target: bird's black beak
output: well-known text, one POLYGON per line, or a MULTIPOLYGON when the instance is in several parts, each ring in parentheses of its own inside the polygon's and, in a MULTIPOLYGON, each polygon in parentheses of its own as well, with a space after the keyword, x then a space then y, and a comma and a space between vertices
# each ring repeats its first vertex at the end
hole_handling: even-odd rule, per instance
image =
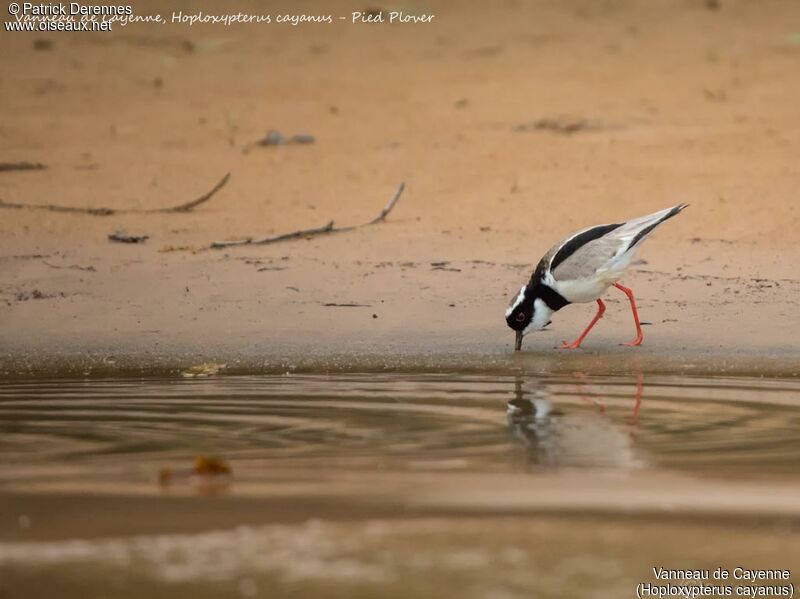
POLYGON ((516 351, 520 351, 523 337, 523 331, 519 330, 521 331, 516 331, 515 350, 516 351))

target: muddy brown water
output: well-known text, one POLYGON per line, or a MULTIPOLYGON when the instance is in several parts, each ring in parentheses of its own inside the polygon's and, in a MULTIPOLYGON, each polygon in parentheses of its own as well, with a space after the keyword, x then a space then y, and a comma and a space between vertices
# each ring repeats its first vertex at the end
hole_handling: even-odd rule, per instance
MULTIPOLYGON (((797 379, 650 375, 607 377, 581 375, 527 376, 500 374, 374 374, 223 376, 201 379, 26 380, 0 382, 0 597, 484 597, 634 597, 638 583, 657 584, 652 568, 789 569, 793 586, 800 575, 800 386, 797 379), (230 464, 231 476, 191 475, 196 456, 218 456, 230 464), (165 485, 158 476, 166 468, 172 473, 165 485)), ((747 596, 747 580, 727 580, 735 596, 747 596)))

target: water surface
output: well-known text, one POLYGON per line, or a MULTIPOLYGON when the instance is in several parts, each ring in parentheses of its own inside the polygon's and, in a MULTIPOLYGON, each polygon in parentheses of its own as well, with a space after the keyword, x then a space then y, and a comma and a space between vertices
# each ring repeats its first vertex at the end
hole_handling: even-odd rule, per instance
POLYGON ((651 566, 696 567, 743 563, 750 567, 800 567, 800 461, 800 382, 791 379, 701 378, 638 375, 629 377, 394 374, 224 376, 202 379, 8 381, 0 385, 0 596, 86 596, 106 596, 110 587, 117 596, 309 596, 630 597, 637 582, 652 579, 651 566), (232 468, 231 476, 192 476, 196 456, 219 456, 232 468))

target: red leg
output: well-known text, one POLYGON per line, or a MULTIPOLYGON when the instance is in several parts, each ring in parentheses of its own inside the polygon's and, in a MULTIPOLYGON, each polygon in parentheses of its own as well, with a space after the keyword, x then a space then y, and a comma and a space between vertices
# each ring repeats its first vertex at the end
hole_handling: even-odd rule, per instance
POLYGON ((598 310, 595 316, 580 336, 574 341, 572 343, 562 342, 562 349, 574 349, 578 348, 583 340, 596 323, 603 315, 605 311, 605 304, 601 299, 597 299, 598 310))
POLYGON ((643 391, 643 374, 637 374, 637 386, 635 398, 635 403, 629 422, 633 425, 638 425, 638 417, 639 411, 641 404, 642 395, 643 391))
MULTIPOLYGON (((591 390, 585 382, 576 384, 578 394, 583 401, 597 406, 600 414, 605 414, 606 408, 602 401, 595 400, 590 396, 591 390)), ((585 374, 578 372, 574 372, 573 375, 574 376, 581 381, 585 381, 585 374)))
POLYGON ((623 286, 617 283, 613 285, 627 295, 629 300, 631 307, 637 332, 637 336, 633 341, 623 344, 629 346, 640 346, 643 340, 643 335, 634 298, 633 293, 629 288, 623 286))

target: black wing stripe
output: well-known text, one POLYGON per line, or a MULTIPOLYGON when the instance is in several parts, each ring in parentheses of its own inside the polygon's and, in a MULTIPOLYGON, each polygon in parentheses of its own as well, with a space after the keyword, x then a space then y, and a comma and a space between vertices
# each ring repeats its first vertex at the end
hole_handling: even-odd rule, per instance
POLYGON ((633 239, 629 245, 627 249, 632 248, 659 225, 663 222, 664 219, 662 219, 640 231, 633 239))
POLYGON ((590 242, 599 238, 620 227, 623 223, 603 225, 594 227, 575 236, 570 239, 556 252, 551 261, 550 270, 555 270, 559 264, 563 262, 583 246, 590 242))
POLYGON ((673 208, 662 218, 653 224, 640 231, 633 239, 629 245, 626 251, 632 248, 643 239, 657 227, 668 219, 676 215, 687 206, 684 203, 673 208))

